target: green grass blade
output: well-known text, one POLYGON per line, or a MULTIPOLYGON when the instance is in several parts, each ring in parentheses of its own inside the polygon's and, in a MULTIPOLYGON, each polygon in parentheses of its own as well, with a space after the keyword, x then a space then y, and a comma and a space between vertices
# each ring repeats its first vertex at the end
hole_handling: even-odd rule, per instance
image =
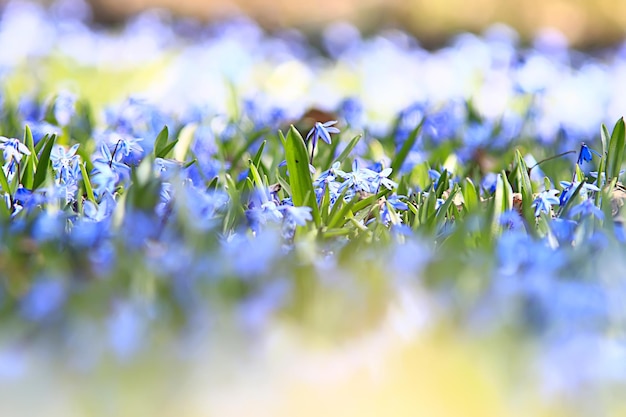
POLYGON ((294 126, 292 125, 285 139, 285 150, 288 172, 289 170, 289 182, 292 193, 292 198, 294 206, 307 206, 312 208, 312 215, 316 226, 320 227, 321 221, 319 211, 315 197, 315 194, 309 169, 309 162, 308 153, 303 138, 294 126))
POLYGON ((158 157, 162 150, 167 144, 168 139, 169 137, 169 133, 168 128, 169 127, 165 126, 164 127, 160 132, 155 140, 153 150, 155 156, 158 157))
POLYGON ((606 170, 607 180, 608 181, 619 176, 620 170, 624 155, 624 147, 626 143, 626 130, 623 117, 618 120, 610 137, 608 156, 608 161, 606 170))
POLYGON ((157 151, 155 156, 159 158, 166 158, 170 152, 177 144, 179 140, 177 139, 167 144, 162 148, 158 151, 157 151))
POLYGON ((396 155, 392 161, 390 166, 392 169, 391 178, 395 178, 399 173, 400 170, 410 151, 413 147, 416 142, 423 125, 425 119, 422 119, 418 126, 413 130, 403 144, 401 148, 396 155))
MULTIPOLYGON (((8 182, 8 179, 2 167, 0 167, 0 186, 2 189, 4 191, 10 195, 11 195, 11 189, 8 182)), ((0 202, 0 204, 4 204, 4 202, 0 202)))
POLYGON ((32 133, 28 125, 26 125, 24 135, 24 142, 27 148, 30 150, 31 154, 25 157, 24 168, 22 174, 22 183, 24 187, 28 189, 32 189, 34 179, 34 175, 36 162, 36 155, 32 133))
POLYGON ((468 212, 472 212, 478 205, 479 201, 479 195, 474 184, 473 183, 470 178, 464 178, 462 185, 462 193, 465 207, 468 212))
POLYGON ((52 135, 45 144, 43 148, 38 162, 36 171, 34 177, 33 186, 33 190, 39 188, 45 182, 49 172, 50 160, 50 155, 56 140, 56 135, 52 135))
POLYGON ((87 172, 86 165, 84 162, 83 164, 79 164, 82 176, 82 180, 86 191, 88 200, 96 204, 96 200, 94 194, 92 185, 90 181, 90 178, 87 172))
MULTIPOLYGON (((335 161, 342 163, 349 155, 356 146, 363 136, 359 134, 352 139, 337 158, 336 157, 335 161)), ((332 164, 328 163, 329 167, 332 164)))

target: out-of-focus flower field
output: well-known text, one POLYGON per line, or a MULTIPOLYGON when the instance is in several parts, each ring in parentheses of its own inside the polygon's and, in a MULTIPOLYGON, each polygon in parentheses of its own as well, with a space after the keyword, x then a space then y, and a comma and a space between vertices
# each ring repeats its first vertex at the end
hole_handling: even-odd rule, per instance
POLYGON ((113 29, 92 24, 88 7, 77 3, 57 3, 48 7, 14 1, 5 6, 0 17, 0 398, 1 416, 532 416, 620 416, 626 414, 626 280, 623 163, 626 146, 626 43, 590 53, 572 49, 560 32, 543 30, 528 45, 508 26, 494 25, 481 34, 460 34, 437 50, 425 50, 416 39, 396 29, 365 36, 348 23, 329 24, 316 44, 294 29, 266 32, 244 17, 210 25, 146 12, 113 29))

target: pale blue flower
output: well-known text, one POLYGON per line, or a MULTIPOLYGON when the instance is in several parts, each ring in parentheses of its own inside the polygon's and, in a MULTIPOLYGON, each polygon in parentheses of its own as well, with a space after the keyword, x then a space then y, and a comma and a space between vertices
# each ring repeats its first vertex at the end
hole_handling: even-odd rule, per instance
POLYGON ((559 205, 559 200, 556 196, 559 192, 558 190, 552 189, 540 193, 530 207, 535 207, 535 216, 539 216, 541 212, 550 213, 552 205, 559 205))

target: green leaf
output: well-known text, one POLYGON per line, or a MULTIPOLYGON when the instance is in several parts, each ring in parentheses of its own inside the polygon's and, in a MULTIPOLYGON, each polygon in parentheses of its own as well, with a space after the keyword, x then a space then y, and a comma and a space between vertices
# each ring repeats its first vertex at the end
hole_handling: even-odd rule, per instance
POLYGON ((53 134, 47 141, 43 148, 38 162, 37 167, 34 178, 33 185, 33 190, 39 188, 45 182, 48 175, 48 169, 50 165, 50 155, 56 140, 56 135, 53 134))
POLYGON ((516 171, 516 175, 522 197, 522 214, 527 223, 529 232, 532 234, 535 230, 534 225, 537 222, 532 208, 533 198, 533 193, 532 184, 528 172, 528 168, 525 161, 522 156, 520 151, 516 149, 515 157, 516 171))
POLYGON ((249 160, 248 163, 249 165, 250 175, 248 178, 251 176, 254 181, 255 185, 260 189, 264 189, 264 184, 257 168, 252 160, 249 160))
POLYGON ((413 147, 416 142, 423 125, 424 119, 422 120, 415 129, 411 132, 409 136, 405 141, 400 149, 392 161, 390 166, 392 170, 391 178, 395 178, 407 157, 410 151, 413 147))
POLYGON ((607 128, 606 125, 602 124, 601 127, 601 134, 602 154, 603 158, 607 158, 608 149, 608 145, 610 141, 610 136, 607 128))
POLYGON ((342 163, 349 155, 351 152, 362 138, 364 136, 359 134, 352 139, 336 159, 335 161, 342 163))
POLYGON ((47 133, 35 146, 35 153, 38 155, 41 151, 49 138, 49 136, 47 133))
POLYGON ((154 148, 153 148, 155 157, 158 157, 165 146, 167 146, 169 135, 168 127, 164 125, 164 127, 160 132, 155 140, 154 144, 154 148))
POLYGON ((437 186, 435 192, 435 194, 437 198, 441 198, 443 194, 443 192, 447 190, 449 188, 449 184, 448 171, 445 169, 443 169, 441 174, 437 181, 437 186))
POLYGON ((36 161, 36 155, 35 151, 33 138, 32 133, 28 125, 26 125, 24 135, 24 142, 27 148, 30 150, 31 154, 25 157, 24 168, 22 175, 22 183, 24 187, 28 189, 32 189, 33 182, 34 178, 34 173, 36 161))
MULTIPOLYGON (((340 194, 337 198, 331 209, 329 214, 327 224, 330 228, 331 223, 339 216, 338 212, 341 207, 345 206, 346 202, 345 201, 345 197, 348 191, 347 186, 340 194)), ((353 198, 349 203, 355 204, 358 199, 353 198)))
MULTIPOLYGON (((0 186, 4 192, 5 191, 7 194, 11 195, 11 189, 9 185, 8 180, 5 173, 3 168, 1 166, 0 168, 0 186)), ((0 202, 1 205, 4 202, 0 202)))
POLYGON ((329 188, 328 184, 324 184, 324 191, 320 207, 321 219, 323 223, 327 224, 329 216, 330 210, 330 195, 329 188))
POLYGON ((388 194, 391 190, 385 189, 376 194, 372 195, 357 202, 354 206, 352 211, 355 213, 374 204, 378 202, 378 200, 388 194))
POLYGON ((276 176, 277 180, 279 184, 280 184, 282 188, 288 195, 292 195, 291 190, 291 188, 287 180, 283 177, 277 171, 276 176))
POLYGON ((85 190, 87 194, 87 197, 91 202, 96 203, 96 200, 93 192, 93 188, 88 174, 86 168, 86 164, 82 163, 84 164, 79 164, 80 169, 81 171, 83 183, 85 187, 85 190))
POLYGON ((162 148, 156 153, 156 157, 161 158, 166 158, 170 152, 177 144, 179 140, 177 139, 169 143, 162 148))
MULTIPOLYGON (((233 163, 238 163, 239 161, 255 142, 269 132, 269 129, 261 129, 261 130, 254 132, 248 139, 245 143, 238 151, 232 159, 233 163)), ((254 164, 258 165, 258 161, 254 164)))
POLYGON ((513 194, 512 187, 506 175, 505 171, 502 171, 501 173, 503 185, 503 199, 502 210, 505 211, 511 210, 513 205, 513 194))
POLYGON ((355 195, 350 201, 346 203, 342 197, 337 199, 331 211, 328 222, 328 228, 340 227, 344 224, 347 215, 355 204, 359 201, 358 195, 355 195))
POLYGON ((479 195, 473 183, 470 178, 465 178, 461 186, 462 188, 462 193, 464 201, 464 204, 468 212, 471 212, 477 207, 480 200, 479 195))
MULTIPOLYGON (((252 163, 257 171, 259 170, 255 167, 258 167, 261 161, 261 158, 267 141, 264 140, 261 144, 254 157, 252 160, 248 160, 250 165, 250 163, 252 163)), ((243 190, 246 183, 244 178, 244 180, 239 183, 238 187, 239 191, 243 190)), ((247 178, 251 178, 252 173, 251 169, 248 173, 247 178)), ((262 187, 262 183, 258 183, 257 187, 262 187)), ((257 173, 258 176, 258 171, 257 173)), ((259 177, 260 179, 260 174, 259 177)))
POLYGON ((455 196, 458 191, 458 187, 455 187, 450 193, 450 194, 446 200, 436 211, 431 217, 432 218, 428 220, 428 224, 432 222, 433 225, 438 225, 442 224, 445 219, 447 213, 449 208, 450 208, 454 201, 455 196))
POLYGON ((606 171, 607 181, 609 181, 613 178, 618 178, 624 155, 624 147, 626 143, 626 130, 623 117, 618 120, 615 126, 612 133, 609 144, 609 149, 607 157, 607 162, 606 171))
POLYGON ((498 174, 496 186, 496 190, 494 196, 492 200, 491 221, 491 232, 492 236, 498 235, 501 229, 500 219, 504 206, 504 201, 506 197, 506 192, 502 174, 498 174))
POLYGON ((197 129, 197 123, 191 123, 184 126, 180 131, 178 135, 178 140, 175 147, 173 151, 173 158, 180 162, 184 162, 190 146, 193 141, 195 133, 197 129))
POLYGON ((182 166, 183 169, 186 169, 192 166, 193 165, 198 163, 197 159, 193 159, 184 163, 182 166))
POLYGON ((285 151, 287 166, 289 173, 289 182, 292 193, 292 199, 294 206, 306 206, 311 207, 313 216, 316 226, 320 227, 321 221, 319 211, 316 200, 309 167, 309 160, 306 146, 302 137, 295 127, 292 125, 285 139, 285 151))

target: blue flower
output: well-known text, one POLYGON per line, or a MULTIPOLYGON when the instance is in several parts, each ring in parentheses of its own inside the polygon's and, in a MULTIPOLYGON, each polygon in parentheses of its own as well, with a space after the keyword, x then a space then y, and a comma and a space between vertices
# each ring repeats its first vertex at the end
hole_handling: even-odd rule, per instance
POLYGON ((595 205, 591 199, 588 199, 579 204, 575 206, 571 209, 569 214, 570 218, 579 215, 582 217, 586 217, 591 216, 598 218, 596 219, 604 220, 604 214, 600 208, 595 205))
POLYGON ((547 190, 540 193, 530 207, 535 207, 535 216, 539 216, 541 212, 550 213, 552 205, 558 205, 560 204, 559 200, 556 196, 559 191, 555 189, 547 190))
POLYGON ((312 221, 311 207, 304 206, 298 207, 287 205, 283 205, 278 207, 278 209, 284 212, 288 220, 293 222, 297 225, 301 226, 305 226, 307 221, 312 221))
MULTIPOLYGON (((564 206, 571 197, 580 184, 580 182, 576 182, 561 181, 560 185, 564 188, 559 198, 559 202, 561 206, 564 206)), ((588 191, 600 192, 600 189, 596 186, 589 183, 584 183, 580 191, 580 195, 586 196, 588 191)))
POLYGON ((499 220, 500 225, 510 230, 516 231, 523 230, 524 226, 523 220, 520 214, 515 210, 507 210, 502 213, 499 220))
POLYGON ((388 177, 392 172, 392 168, 385 168, 374 177, 373 184, 378 192, 379 187, 382 185, 389 190, 397 187, 397 183, 389 179, 388 177))
POLYGON ((341 131, 337 128, 331 126, 336 125, 337 121, 329 121, 324 123, 316 122, 314 127, 309 131, 306 138, 307 142, 312 138, 312 145, 314 148, 319 138, 324 141, 328 144, 332 144, 330 133, 338 133, 341 131))
POLYGON ((0 136, 0 147, 3 151, 3 156, 5 162, 3 168, 7 177, 11 181, 17 163, 19 163, 23 156, 32 154, 26 146, 17 139, 13 138, 7 138, 3 136, 0 136))
POLYGON ((52 150, 50 155, 50 159, 57 178, 60 182, 69 184, 74 182, 78 179, 78 175, 80 172, 78 165, 79 157, 76 153, 80 144, 74 144, 67 152, 64 147, 60 145, 56 145, 52 150))
POLYGON ((409 209, 408 204, 401 200, 408 198, 407 197, 394 194, 386 199, 390 206, 397 210, 405 211, 409 209))
POLYGON ((556 238, 561 244, 566 242, 571 243, 574 239, 574 233, 578 223, 574 221, 570 220, 562 219, 557 218, 552 221, 550 225, 552 232, 556 238))
POLYGON ((598 152, 594 150, 589 148, 584 142, 582 142, 577 161, 577 164, 582 166, 583 162, 590 162, 592 159, 592 155, 595 154, 599 157, 601 158, 601 156, 598 152))
POLYGON ((96 222, 100 222, 110 217, 115 209, 117 203, 113 197, 106 189, 103 193, 102 198, 99 204, 97 205, 90 201, 85 201, 83 208, 83 212, 86 219, 96 222))

